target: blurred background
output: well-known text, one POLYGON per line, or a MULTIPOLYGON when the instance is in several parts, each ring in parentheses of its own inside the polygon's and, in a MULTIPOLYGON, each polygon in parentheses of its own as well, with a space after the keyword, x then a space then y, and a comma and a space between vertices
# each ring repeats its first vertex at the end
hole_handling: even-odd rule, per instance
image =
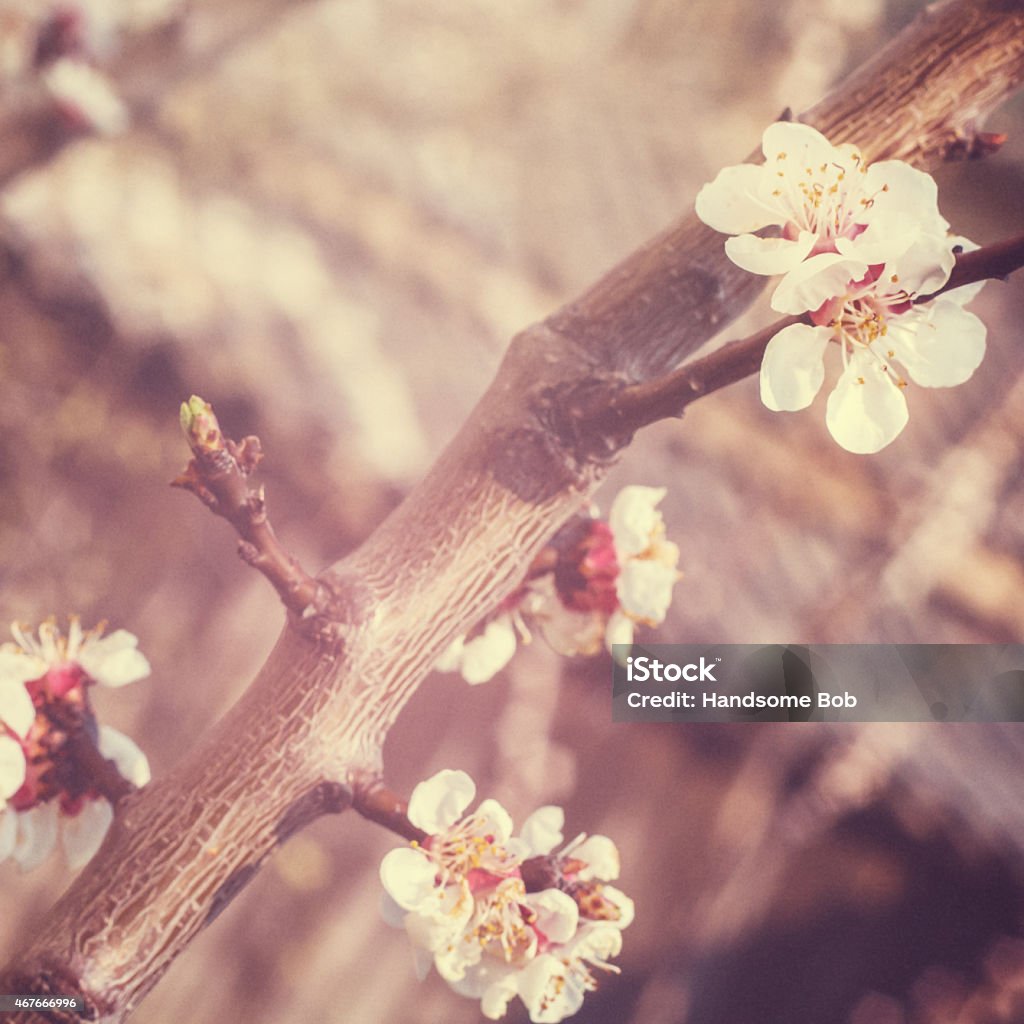
MULTIPOLYGON (((478 0, 196 0, 187 11, 156 0, 87 5, 90 51, 111 76, 41 95, 25 62, 40 54, 41 4, 0 3, 3 110, 56 120, 0 191, 0 621, 76 613, 136 632, 154 668, 151 679, 96 699, 102 719, 135 737, 161 775, 239 695, 271 647, 284 618, 269 587, 235 558, 233 535, 190 496, 166 487, 185 462, 177 405, 192 392, 212 401, 230 435, 259 434, 267 453, 262 472, 277 530, 308 568, 320 568, 357 546, 426 469, 484 390, 512 333, 550 312, 690 205, 699 185, 755 148, 765 123, 808 106, 923 8, 918 2, 814 0, 524 0, 508 5, 478 0), (127 131, 99 136, 83 127, 118 128, 116 80, 134 115, 127 131)), ((638 902, 617 977, 590 996, 576 1021, 648 1024, 923 1024, 1024 1021, 1022 726, 613 726, 605 659, 565 662, 536 642, 490 685, 471 689, 453 675, 428 680, 387 742, 387 776, 401 792, 442 767, 465 768, 520 819, 541 803, 565 804, 569 837, 583 830, 613 835, 623 852, 622 888, 638 902)), ((749 380, 640 435, 597 498, 605 505, 626 482, 669 486, 663 510, 684 569, 662 642, 1020 642, 1024 633, 1024 486, 1021 475, 1024 277, 989 285, 973 306, 989 326, 989 355, 971 382, 953 391, 910 389, 910 426, 884 453, 865 459, 841 451, 825 432, 823 399, 804 414, 771 414, 749 380)), ((406 939, 379 921, 377 865, 393 838, 351 815, 297 835, 172 969, 133 1017, 142 1024, 170 1021, 474 1022, 480 1011, 435 978, 417 984, 406 939)), ((987 123, 1011 139, 996 157, 940 170, 940 207, 957 231, 983 243, 1024 231, 1024 104, 1018 98, 987 123)), ((57 855, 31 876, 0 864, 0 956, 69 882, 57 855)), ((730 337, 765 323, 764 305, 732 329, 730 337)), ((29 145, 12 128, 2 142, 9 157, 29 145)))

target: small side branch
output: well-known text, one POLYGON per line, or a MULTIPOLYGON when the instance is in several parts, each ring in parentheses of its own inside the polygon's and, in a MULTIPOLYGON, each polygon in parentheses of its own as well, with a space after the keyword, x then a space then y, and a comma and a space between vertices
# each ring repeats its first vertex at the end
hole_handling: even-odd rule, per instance
POLYGON ((286 550, 277 537, 268 518, 264 488, 252 489, 247 479, 263 457, 259 438, 250 435, 237 443, 225 437, 209 404, 196 395, 181 406, 181 423, 193 455, 184 472, 171 484, 193 492, 213 512, 229 521, 240 537, 238 548, 240 557, 259 571, 270 581, 289 610, 302 617, 314 606, 319 587, 315 579, 303 570, 296 559, 286 550))
MULTIPOLYGON (((744 339, 731 342, 707 356, 689 363, 670 373, 651 381, 626 387, 599 405, 583 411, 581 420, 607 434, 623 436, 663 419, 681 416, 687 406, 698 399, 758 372, 768 341, 783 329, 797 323, 812 323, 807 316, 788 316, 744 339)), ((915 299, 919 303, 927 302, 952 289, 989 279, 1003 279, 1024 265, 1024 235, 959 255, 947 283, 935 293, 915 299)))
POLYGON ((353 794, 353 808, 362 816, 386 828, 409 841, 422 842, 427 838, 427 834, 412 824, 407 817, 407 802, 389 789, 378 775, 362 772, 354 774, 350 781, 353 794))

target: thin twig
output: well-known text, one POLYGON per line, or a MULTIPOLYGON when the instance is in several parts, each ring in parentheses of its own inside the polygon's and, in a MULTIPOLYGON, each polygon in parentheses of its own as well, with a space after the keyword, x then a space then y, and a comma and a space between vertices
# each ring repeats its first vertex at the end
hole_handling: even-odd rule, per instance
POLYGON ((352 807, 363 817, 381 825, 409 841, 422 842, 427 838, 427 834, 411 823, 407 816, 408 803, 388 788, 378 775, 367 773, 356 773, 351 780, 353 799, 352 807))
MULTIPOLYGON (((757 372, 769 341, 782 330, 797 323, 812 323, 807 315, 786 317, 744 339, 730 342, 704 358, 695 360, 660 378, 624 388, 607 401, 582 411, 581 418, 586 424, 608 432, 627 434, 665 418, 680 417, 687 406, 698 399, 739 381, 757 372)), ((914 299, 918 303, 927 302, 952 289, 987 279, 1002 279, 1024 265, 1024 234, 1016 238, 959 255, 950 277, 942 288, 933 293, 914 299)))
POLYGON ((181 408, 181 423, 193 455, 185 470, 171 485, 193 491, 215 514, 228 520, 240 537, 238 548, 240 557, 259 571, 272 583, 286 607, 301 617, 308 615, 315 605, 320 586, 284 547, 276 536, 268 518, 263 486, 251 490, 247 479, 263 457, 259 439, 251 435, 237 443, 225 437, 221 431, 211 406, 198 396, 194 396, 181 408))

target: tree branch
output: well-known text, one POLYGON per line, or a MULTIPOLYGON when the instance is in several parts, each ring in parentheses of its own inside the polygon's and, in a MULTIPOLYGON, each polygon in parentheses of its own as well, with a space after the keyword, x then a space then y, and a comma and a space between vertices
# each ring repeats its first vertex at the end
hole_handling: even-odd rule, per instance
MULTIPOLYGON (((706 357, 694 361, 658 379, 624 388, 608 400, 580 412, 581 421, 592 429, 602 434, 628 436, 640 428, 662 419, 682 416, 684 409, 693 402, 758 372, 766 348, 771 338, 787 327, 799 323, 812 324, 808 315, 782 318, 747 338, 728 343, 706 357)), ((941 289, 914 301, 920 303, 927 302, 952 289, 987 279, 1002 279, 1024 265, 1024 235, 1019 237, 959 255, 949 279, 941 289)))
POLYGON ((304 620, 313 616, 321 589, 316 580, 307 574, 279 541, 268 519, 264 489, 251 490, 247 478, 262 459, 262 449, 258 438, 250 436, 237 443, 224 437, 211 406, 196 395, 181 407, 181 423, 193 455, 184 472, 173 481, 171 485, 192 491, 216 514, 228 520, 240 536, 239 553, 242 559, 262 573, 275 588, 286 608, 304 620))
MULTIPOLYGON (((295 806, 316 809, 309 793, 357 791, 356 779, 379 771, 381 743, 391 724, 451 639, 497 604, 522 578, 536 552, 587 497, 626 438, 581 428, 576 413, 589 401, 662 376, 743 310, 763 285, 725 259, 721 238, 690 215, 619 265, 577 300, 514 340, 494 383, 429 474, 359 550, 318 577, 331 596, 328 627, 309 635, 287 627, 251 688, 197 749, 190 751, 170 774, 125 799, 102 848, 29 940, 5 975, 11 991, 34 992, 61 979, 63 993, 82 996, 98 1017, 111 1022, 125 1019, 181 952, 256 870, 296 819, 295 806)), ((805 119, 836 139, 856 143, 868 159, 896 155, 920 164, 942 156, 976 119, 1014 91, 1024 78, 1024 6, 1004 0, 952 0, 929 10, 805 119)))

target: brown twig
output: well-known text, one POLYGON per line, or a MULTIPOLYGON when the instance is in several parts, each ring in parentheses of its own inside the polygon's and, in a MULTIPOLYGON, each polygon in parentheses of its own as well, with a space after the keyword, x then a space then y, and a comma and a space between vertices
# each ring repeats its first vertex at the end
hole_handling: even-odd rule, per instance
POLYGON ((382 826, 410 841, 423 842, 427 837, 427 833, 417 828, 407 817, 408 803, 389 789, 378 775, 368 772, 354 773, 351 783, 353 795, 352 806, 361 816, 382 826))
MULTIPOLYGON (((805 315, 785 317, 749 337, 728 343, 706 357, 693 361, 660 378, 623 388, 608 401, 594 402, 594 406, 579 413, 585 423, 603 432, 627 435, 642 427, 666 418, 679 417, 688 405, 696 400, 748 377, 758 371, 768 342, 783 329, 797 323, 812 323, 805 315)), ((958 256, 953 271, 945 285, 933 293, 914 299, 918 303, 927 302, 952 289, 987 279, 1002 279, 1024 265, 1024 235, 958 256)))
POLYGON ((263 456, 259 438, 249 436, 236 443, 223 435, 210 405, 196 395, 181 406, 181 423, 193 455, 185 470, 172 484, 195 493, 211 511, 229 521, 239 535, 238 555, 268 578, 288 609, 301 617, 308 617, 314 607, 319 590, 318 582, 303 570, 296 559, 286 550, 277 537, 268 518, 263 486, 253 491, 247 480, 263 456))

